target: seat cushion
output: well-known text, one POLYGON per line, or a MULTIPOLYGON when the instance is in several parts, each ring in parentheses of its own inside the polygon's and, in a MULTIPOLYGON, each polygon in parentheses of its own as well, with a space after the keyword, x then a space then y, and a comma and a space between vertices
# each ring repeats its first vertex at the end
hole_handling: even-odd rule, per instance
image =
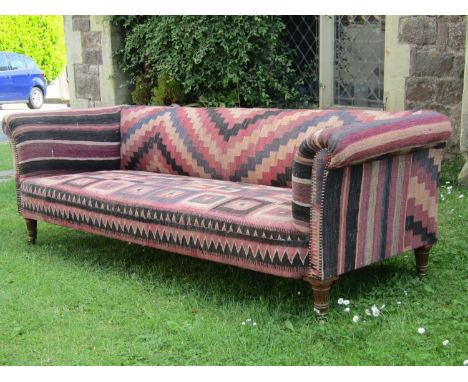
POLYGON ((164 174, 136 171, 116 170, 73 174, 61 176, 41 177, 30 177, 21 183, 20 194, 22 213, 25 217, 48 222, 175 252, 281 276, 298 278, 306 275, 309 267, 308 246, 308 236, 296 230, 293 226, 290 189, 164 174))

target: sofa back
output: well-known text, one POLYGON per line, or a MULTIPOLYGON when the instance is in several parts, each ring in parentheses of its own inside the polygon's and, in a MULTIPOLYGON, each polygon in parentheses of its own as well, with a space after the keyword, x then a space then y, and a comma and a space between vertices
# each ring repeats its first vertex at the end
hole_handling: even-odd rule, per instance
POLYGON ((294 110, 274 109, 164 107, 136 106, 124 108, 121 113, 121 169, 146 171, 234 181, 282 187, 291 187, 293 161, 295 152, 307 134, 320 129, 390 118, 406 113, 388 113, 379 111, 359 110, 294 110))

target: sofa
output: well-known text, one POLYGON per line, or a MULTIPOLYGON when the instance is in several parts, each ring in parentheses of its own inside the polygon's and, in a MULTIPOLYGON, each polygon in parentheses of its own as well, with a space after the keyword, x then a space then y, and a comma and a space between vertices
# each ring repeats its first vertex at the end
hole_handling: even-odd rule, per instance
POLYGON ((431 246, 437 242, 438 178, 444 147, 452 131, 447 116, 431 111, 388 112, 356 109, 314 110, 116 106, 116 107, 14 114, 4 118, 3 129, 10 139, 15 161, 18 210, 26 222, 30 243, 36 243, 38 220, 163 250, 282 277, 302 279, 311 284, 315 311, 320 316, 327 315, 331 285, 341 275, 413 249, 419 278, 425 275, 431 246))

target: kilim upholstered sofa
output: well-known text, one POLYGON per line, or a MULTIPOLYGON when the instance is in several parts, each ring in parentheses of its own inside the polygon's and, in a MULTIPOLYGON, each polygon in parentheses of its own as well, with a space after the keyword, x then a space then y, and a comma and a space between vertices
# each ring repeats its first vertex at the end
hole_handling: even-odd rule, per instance
POLYGON ((20 114, 5 118, 3 129, 9 137, 14 152, 19 212, 26 220, 30 242, 35 244, 37 220, 43 221, 182 254, 280 276, 304 279, 312 285, 316 312, 323 315, 327 313, 330 284, 340 275, 408 250, 415 250, 418 275, 422 278, 426 269, 430 247, 437 239, 438 178, 443 149, 451 131, 447 117, 430 111, 392 113, 360 110, 297 110, 119 106, 111 108, 20 114))

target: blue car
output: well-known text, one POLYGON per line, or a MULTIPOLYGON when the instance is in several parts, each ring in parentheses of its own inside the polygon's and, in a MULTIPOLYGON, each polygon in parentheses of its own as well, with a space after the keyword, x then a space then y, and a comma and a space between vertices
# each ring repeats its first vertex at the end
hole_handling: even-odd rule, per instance
POLYGON ((46 80, 43 72, 39 69, 34 60, 29 57, 20 54, 5 52, 0 52, 0 105, 6 103, 27 103, 28 107, 32 109, 39 109, 43 104, 46 94, 46 80))

